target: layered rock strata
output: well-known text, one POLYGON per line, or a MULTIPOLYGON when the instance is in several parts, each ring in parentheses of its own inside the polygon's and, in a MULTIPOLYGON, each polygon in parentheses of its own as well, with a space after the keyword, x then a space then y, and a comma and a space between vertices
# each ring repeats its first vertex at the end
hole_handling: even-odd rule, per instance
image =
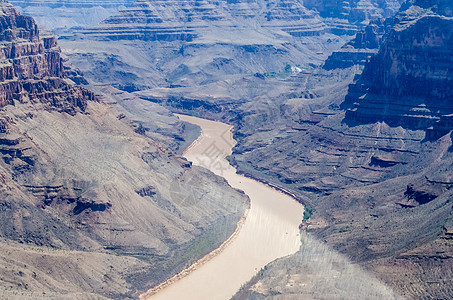
POLYGON ((330 70, 338 68, 342 68, 342 69, 351 67, 355 65, 366 65, 373 56, 377 54, 382 42, 383 37, 386 31, 386 27, 382 19, 377 19, 372 21, 362 30, 356 33, 356 37, 337 51, 333 52, 326 61, 323 66, 326 70, 330 70))
POLYGON ((424 11, 418 6, 414 6, 407 12, 408 16, 406 21, 395 26, 388 36, 386 42, 382 48, 366 67, 359 81, 351 87, 345 105, 353 106, 347 111, 346 120, 361 122, 369 122, 384 121, 388 124, 394 126, 400 125, 411 129, 425 129, 434 126, 434 132, 429 133, 434 136, 442 135, 449 131, 449 115, 453 113, 453 62, 452 58, 453 50, 453 18, 445 16, 433 14, 431 10, 424 11), (438 127, 439 133, 435 132, 438 127))
MULTIPOLYGON (((452 284, 453 246, 450 233, 453 222, 451 183, 453 157, 451 151, 451 67, 451 7, 448 1, 415 1, 407 4, 395 18, 387 21, 394 27, 388 33, 378 54, 366 65, 364 73, 350 89, 343 89, 348 94, 314 98, 326 105, 320 108, 315 106, 316 101, 303 101, 287 100, 276 105, 282 114, 262 113, 242 116, 237 136, 240 140, 235 158, 241 170, 270 181, 293 191, 312 208, 306 215, 308 219, 303 228, 347 255, 353 262, 371 271, 381 280, 393 288, 399 296, 411 298, 452 298, 452 284), (250 124, 258 124, 267 118, 272 118, 256 130, 250 130, 250 124), (345 112, 337 106, 346 97, 345 107, 350 109, 345 112), (271 127, 269 123, 282 125, 271 127), (284 125, 292 121, 292 126, 284 125)), ((307 277, 317 283, 325 278, 318 278, 318 269, 303 262, 303 256, 311 253, 303 248, 298 254, 270 265, 237 296, 255 299, 286 297, 300 297, 313 295, 313 287, 305 285, 298 278, 307 277)), ((348 280, 350 298, 380 298, 355 289, 354 280, 348 280)), ((324 73, 329 77, 338 76, 340 67, 324 73)), ((320 260, 327 269, 332 257, 325 258, 320 260)), ((333 295, 341 295, 344 291, 337 285, 333 295)), ((325 86, 326 78, 318 79, 318 85, 325 86)), ((341 268, 341 276, 345 275, 345 269, 341 268)))
POLYGON ((15 101, 22 103, 34 103, 38 102, 45 103, 62 111, 74 113, 76 109, 85 110, 88 101, 94 100, 94 94, 83 88, 76 87, 66 80, 60 51, 54 37, 47 34, 39 35, 38 27, 31 18, 21 15, 11 6, 4 3, 1 8, 0 17, 1 21, 0 36, 1 51, 0 56, 1 61, 0 72, 0 89, 1 93, 0 102, 0 107, 7 105, 14 105, 15 101))
MULTIPOLYGON (((247 198, 241 193, 232 189, 224 180, 201 168, 194 167, 161 144, 149 138, 143 127, 132 123, 123 113, 100 101, 96 101, 93 93, 75 85, 67 77, 55 40, 49 36, 41 36, 36 24, 31 18, 22 16, 9 4, 3 1, 0 5, 2 48, 0 63, 2 67, 0 124, 0 298, 38 299, 43 297, 76 299, 130 299, 170 277, 216 248, 233 233, 247 206, 247 198)), ((153 118, 153 114, 142 110, 142 119, 153 118)), ((162 122, 161 130, 169 124, 162 122)))
POLYGON ((348 0, 347 1, 325 0, 319 1, 313 0, 304 1, 304 5, 308 8, 317 10, 323 18, 332 18, 347 19, 354 23, 358 20, 364 20, 379 17, 390 17, 397 13, 402 2, 403 1, 392 0, 388 1, 384 0, 372 1, 348 0))
POLYGON ((282 30, 294 36, 302 36, 319 35, 326 30, 325 26, 315 14, 309 11, 297 1, 289 0, 276 3, 270 2, 248 1, 239 2, 211 1, 149 1, 141 0, 119 14, 106 19, 100 26, 88 29, 82 33, 89 35, 112 39, 138 39, 164 41, 183 40, 190 41, 208 31, 213 30, 212 25, 222 30, 240 28, 254 24, 273 30, 282 30))
POLYGON ((27 0, 13 0, 9 2, 18 8, 24 14, 34 17, 38 24, 56 33, 62 33, 66 32, 72 28, 78 28, 96 25, 106 18, 114 14, 132 4, 134 0, 109 0, 93 1, 71 0, 52 0, 54 1, 38 0, 33 1, 27 0))
POLYGON ((337 34, 352 34, 362 26, 360 22, 366 22, 372 19, 391 16, 399 9, 400 1, 381 1, 377 3, 336 3, 302 3, 294 0, 276 1, 238 1, 234 2, 220 1, 173 1, 169 2, 140 0, 119 15, 105 20, 103 26, 85 31, 86 34, 100 35, 115 39, 122 38, 138 38, 156 40, 171 40, 175 39, 190 40, 197 36, 197 31, 210 27, 213 23, 219 26, 233 27, 254 26, 258 25, 271 30, 281 30, 297 37, 323 34, 327 31, 333 31, 337 34), (321 17, 326 18, 324 22, 312 9, 320 11, 321 17), (326 15, 324 11, 330 11, 331 15, 326 15), (176 13, 168 13, 169 8, 176 13), (347 18, 347 22, 340 21, 347 18))

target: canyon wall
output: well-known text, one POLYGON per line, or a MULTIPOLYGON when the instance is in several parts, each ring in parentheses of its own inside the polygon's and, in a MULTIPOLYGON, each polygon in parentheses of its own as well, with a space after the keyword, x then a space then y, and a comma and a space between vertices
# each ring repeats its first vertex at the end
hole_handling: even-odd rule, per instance
MULTIPOLYGON (((266 123, 282 124, 271 130, 268 125, 254 131, 249 129, 251 122, 275 115, 261 111, 260 115, 241 116, 241 126, 236 135, 240 140, 236 150, 235 159, 241 170, 255 176, 259 174, 267 180, 296 192, 310 209, 303 229, 346 255, 351 262, 368 270, 397 293, 396 297, 419 298, 450 298, 452 294, 452 282, 453 246, 451 236, 453 218, 451 184, 453 158, 451 152, 451 72, 453 65, 451 58, 451 5, 445 1, 412 1, 403 6, 398 15, 384 22, 392 27, 385 27, 379 49, 365 60, 353 60, 351 55, 362 47, 355 43, 361 35, 347 45, 342 56, 330 57, 317 83, 323 87, 332 75, 337 76, 344 70, 343 63, 364 65, 363 75, 356 77, 354 85, 344 86, 344 93, 325 97, 315 96, 313 101, 289 99, 281 100, 280 107, 284 117, 274 118, 266 123), (325 106, 314 106, 321 101, 325 106), (292 126, 283 125, 283 120, 292 126)), ((298 254, 270 265, 252 281, 237 295, 237 299, 253 299, 302 297, 313 294, 314 287, 305 285, 298 278, 305 277, 315 284, 322 284, 324 277, 318 278, 318 269, 303 260, 303 255, 313 255, 317 266, 329 274, 337 272, 338 280, 350 273, 347 268, 337 263, 333 269, 328 266, 337 258, 313 254, 309 247, 303 247, 298 254)), ((364 291, 356 288, 351 278, 347 285, 350 298, 382 298, 371 294, 372 290, 364 291)), ((343 286, 339 285, 329 291, 333 297, 344 294, 343 286)))
POLYGON ((4 4, 0 15, 1 23, 0 33, 1 49, 0 58, 2 62, 0 69, 0 89, 1 93, 0 106, 11 105, 16 101, 23 103, 32 102, 38 102, 45 103, 62 111, 74 113, 76 109, 85 110, 88 101, 94 100, 94 94, 82 88, 76 87, 67 82, 59 49, 57 46, 55 38, 47 34, 39 35, 38 26, 31 18, 21 15, 11 6, 4 4))
POLYGON ((136 39, 169 41, 176 40, 192 40, 201 35, 206 31, 212 31, 214 26, 219 30, 238 28, 244 29, 253 24, 274 30, 281 30, 295 36, 303 36, 318 35, 327 29, 316 14, 306 9, 299 1, 290 0, 275 2, 249 1, 228 2, 224 1, 152 1, 140 0, 124 11, 107 19, 99 26, 87 29, 84 33, 88 35, 93 35, 113 39, 136 39))
POLYGON ((423 11, 419 6, 412 6, 404 15, 404 19, 399 22, 388 35, 386 41, 379 52, 366 67, 359 81, 352 86, 346 100, 345 106, 351 106, 346 115, 347 120, 372 123, 381 120, 390 125, 425 129, 434 126, 433 136, 441 136, 450 130, 450 123, 448 115, 452 113, 453 87, 453 62, 452 58, 453 44, 453 20, 447 16, 434 14, 431 10, 423 11))
MULTIPOLYGON (((292 191, 312 212, 302 228, 346 256, 319 262, 319 267, 330 269, 329 276, 336 277, 335 265, 345 272, 338 282, 358 283, 347 274, 361 274, 359 270, 364 269, 395 291, 395 296, 451 298, 452 259, 451 232, 451 167, 452 163, 450 129, 451 71, 451 4, 447 1, 414 1, 406 2, 396 17, 382 20, 398 10, 399 3, 392 1, 305 1, 303 7, 299 1, 272 2, 252 1, 217 2, 205 1, 171 1, 141 1, 98 25, 62 36, 61 42, 71 63, 82 70, 91 86, 111 84, 125 93, 157 104, 165 104, 173 110, 227 121, 235 125, 235 138, 239 141, 231 160, 242 172, 292 191)), ((245 293, 255 298, 312 295, 317 287, 302 284, 301 278, 316 278, 322 283, 323 278, 316 277, 317 270, 301 258, 312 250, 309 246, 293 256, 273 264, 251 283, 245 293)), ((343 295, 345 291, 334 285, 330 291, 343 295)))
MULTIPOLYGON (((201 168, 195 167, 162 144, 148 137, 144 128, 128 119, 125 114, 98 100, 94 93, 74 84, 66 75, 75 73, 64 66, 55 39, 40 30, 32 18, 20 15, 8 2, 0 1, 1 42, 0 65, 2 70, 0 100, 0 299, 38 299, 44 297, 64 299, 130 299, 170 277, 217 247, 234 232, 248 205, 248 200, 244 194, 230 188, 226 181, 201 168)), ((167 126, 179 124, 164 118, 166 111, 157 112, 144 105, 140 116, 162 130, 167 126), (153 119, 160 112, 161 118, 153 119)), ((117 96, 124 100, 121 94, 109 97, 113 102, 117 96)), ((98 93, 102 99, 109 93, 98 93)))
POLYGON ((103 20, 132 4, 134 0, 107 0, 95 1, 73 0, 55 0, 51 1, 43 0, 13 0, 9 2, 16 6, 20 12, 33 17, 37 22, 41 26, 56 33, 62 33, 66 32, 72 28, 78 28, 95 25, 99 23, 103 20))

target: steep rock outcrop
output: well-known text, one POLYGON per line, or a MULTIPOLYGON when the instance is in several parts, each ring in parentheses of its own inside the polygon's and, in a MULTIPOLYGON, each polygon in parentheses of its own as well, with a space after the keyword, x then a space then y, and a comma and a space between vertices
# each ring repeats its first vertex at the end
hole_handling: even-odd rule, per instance
POLYGON ((337 34, 352 34, 372 19, 389 17, 397 12, 402 1, 392 0, 382 0, 377 2, 349 1, 338 2, 332 1, 303 1, 288 0, 280 1, 209 1, 158 1, 140 0, 118 15, 111 17, 104 21, 102 26, 85 31, 85 34, 102 36, 113 39, 181 40, 192 40, 199 35, 201 30, 208 28, 214 24, 218 26, 227 27, 261 26, 269 30, 280 29, 295 37, 318 35, 331 31, 337 34), (169 7, 174 13, 167 13, 169 7), (325 19, 319 18, 318 13, 325 19))
MULTIPOLYGON (((338 94, 323 98, 321 92, 314 93, 318 102, 325 101, 324 107, 318 108, 315 101, 289 98, 272 106, 279 114, 271 111, 240 116, 237 134, 239 141, 234 158, 240 170, 265 179, 293 191, 314 210, 304 227, 309 232, 348 256, 354 262, 373 272, 379 279, 392 287, 401 296, 411 298, 451 298, 453 294, 452 285, 453 245, 449 237, 453 218, 451 186, 453 156, 451 150, 451 95, 451 37, 452 23, 448 14, 451 1, 434 1, 410 1, 395 18, 385 21, 393 27, 384 37, 381 50, 365 67, 364 73, 351 88, 340 85, 348 94, 344 107, 349 109, 346 113, 338 106, 346 96, 333 89, 338 94), (249 129, 267 119, 265 126, 249 129)), ((298 264, 309 251, 305 251, 271 265, 237 296, 248 295, 255 299, 311 295, 313 288, 298 280, 313 271, 310 265, 298 264)), ((361 290, 355 293, 352 278, 349 298, 373 298, 372 295, 361 296, 361 290)), ((322 73, 330 77, 339 76, 344 69, 338 67, 322 73)), ((327 78, 318 78, 317 86, 326 86, 327 78)), ((332 258, 320 256, 326 264, 332 258)), ((304 77, 301 85, 308 86, 304 77)))
POLYGON ((377 53, 381 45, 383 37, 385 33, 385 25, 381 18, 372 21, 364 29, 359 31, 353 39, 337 51, 334 51, 325 62, 323 68, 329 70, 340 68, 344 69, 356 65, 364 65, 368 63, 371 58, 377 53))
POLYGON ((379 0, 375 1, 351 0, 342 1, 334 0, 324 0, 320 1, 314 0, 304 1, 304 5, 308 8, 318 11, 321 17, 323 17, 333 32, 337 34, 353 34, 364 25, 366 25, 370 20, 390 17, 397 13, 401 4, 405 2, 402 0, 379 0))
MULTIPOLYGON (((202 168, 194 167, 161 144, 146 136, 154 136, 105 103, 96 100, 93 93, 74 84, 65 75, 71 71, 64 68, 55 39, 41 34, 33 20, 18 13, 8 2, 0 1, 1 44, 0 65, 3 69, 0 88, 0 298, 38 299, 44 295, 55 298, 84 299, 130 299, 165 280, 216 248, 233 233, 247 206, 247 198, 241 193, 232 189, 225 181, 202 168), (196 190, 190 204, 184 203, 185 195, 179 191, 196 190)), ((146 113, 153 109, 144 104, 139 114, 145 125, 159 112, 146 113)), ((148 128, 160 128, 162 136, 170 125, 182 125, 176 122, 157 122, 148 128)), ((112 101, 125 98, 120 94, 117 98, 100 95, 112 101)), ((171 120, 169 112, 162 109, 159 113, 171 120)))
POLYGON ((95 25, 99 23, 103 20, 132 4, 135 0, 100 0, 96 1, 76 0, 37 0, 33 1, 27 0, 11 0, 9 2, 17 7, 23 14, 31 16, 36 20, 39 25, 55 33, 60 34, 70 31, 73 28, 78 28, 95 25))
POLYGON ((364 1, 356 0, 339 1, 335 0, 324 0, 320 1, 314 0, 308 0, 303 2, 307 8, 316 9, 323 18, 332 18, 347 19, 352 22, 356 22, 359 20, 365 20, 379 17, 391 17, 397 12, 400 6, 403 1, 391 0, 364 1))
POLYGON ((431 129, 430 136, 436 137, 453 129, 448 127, 448 115, 453 114, 453 18, 435 14, 430 10, 424 9, 417 6, 411 6, 405 13, 404 21, 398 23, 389 34, 382 48, 366 67, 358 82, 351 86, 344 106, 351 106, 346 115, 346 120, 358 122, 370 122, 383 121, 392 126, 401 126, 414 129, 427 129, 434 125, 434 133, 431 129), (435 133, 438 126, 439 132, 435 133))
POLYGON ((32 18, 21 15, 9 4, 2 2, 0 14, 0 41, 1 45, 0 58, 2 63, 0 67, 0 107, 7 105, 14 105, 15 101, 23 103, 44 103, 59 110, 74 114, 76 110, 84 111, 88 101, 95 100, 94 94, 88 90, 74 86, 67 81, 63 67, 62 59, 54 37, 44 34, 40 36, 38 27, 32 18))
POLYGON ((224 1, 153 1, 141 0, 119 14, 107 19, 99 26, 82 31, 87 35, 113 39, 136 39, 164 41, 182 40, 191 41, 211 30, 213 25, 224 30, 228 28, 232 29, 254 24, 273 30, 282 30, 294 36, 306 36, 323 34, 327 28, 315 14, 304 7, 300 2, 292 0, 278 1, 279 2, 241 1, 230 2, 224 1))

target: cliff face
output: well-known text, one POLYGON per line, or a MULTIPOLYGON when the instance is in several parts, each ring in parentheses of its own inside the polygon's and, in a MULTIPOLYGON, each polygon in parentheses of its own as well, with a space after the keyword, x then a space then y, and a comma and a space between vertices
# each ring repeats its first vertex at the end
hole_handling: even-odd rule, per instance
POLYGON ((2 63, 0 67, 0 107, 7 105, 13 105, 15 100, 22 103, 34 103, 38 102, 45 103, 59 110, 74 113, 77 109, 82 111, 86 109, 87 101, 94 100, 94 94, 82 88, 75 87, 67 82, 59 50, 54 37, 46 35, 40 36, 37 25, 31 17, 21 15, 11 6, 2 3, 0 14, 0 42, 1 46, 0 57, 2 63))
POLYGON ((253 24, 274 30, 279 29, 295 36, 320 35, 326 30, 325 26, 314 13, 308 10, 299 1, 289 0, 275 2, 265 1, 237 1, 233 2, 221 1, 149 1, 141 0, 119 14, 111 17, 102 22, 101 26, 89 29, 85 34, 91 34, 114 39, 136 39, 169 41, 174 40, 192 40, 207 30, 212 30, 212 26, 216 26, 218 31, 236 27, 243 28, 247 25, 253 24))
POLYGON ((104 21, 103 24, 116 25, 123 24, 116 28, 100 27, 105 30, 104 35, 110 30, 109 38, 125 38, 127 33, 136 33, 128 38, 138 38, 164 40, 173 39, 193 39, 196 35, 197 28, 208 27, 214 22, 221 26, 240 26, 255 24, 271 30, 280 29, 294 36, 302 36, 319 35, 332 30, 340 34, 350 34, 361 27, 360 23, 381 17, 387 17, 396 13, 399 8, 401 1, 393 0, 382 0, 377 2, 345 1, 341 2, 329 1, 320 2, 287 0, 282 1, 173 1, 163 6, 163 1, 152 1, 140 0, 130 8, 124 11, 118 16, 114 16, 104 21), (129 25, 134 23, 143 24, 142 28, 131 29, 129 25), (164 13, 170 8, 177 13, 173 14, 164 13), (323 21, 315 10, 320 11, 320 16, 327 19, 323 21), (345 18, 349 23, 341 22, 345 18), (191 26, 185 27, 188 22, 191 26), (120 30, 126 30, 121 34, 120 30))
MULTIPOLYGON (((175 155, 161 144, 149 138, 144 128, 134 124, 122 113, 105 104, 95 100, 93 93, 75 85, 66 77, 59 51, 54 39, 49 36, 42 36, 31 18, 22 16, 8 3, 0 1, 1 44, 0 63, 2 70, 0 98, 0 298, 38 299, 44 295, 57 298, 80 299, 131 298, 166 279, 219 246, 235 229, 247 206, 247 199, 239 192, 230 188, 225 181, 175 155)), ((144 104, 140 117, 147 123, 157 114, 144 104)), ((169 122, 152 124, 163 132, 169 122)))
MULTIPOLYGON (((327 96, 318 90, 312 100, 282 99, 273 106, 279 109, 279 114, 263 110, 258 114, 241 115, 237 136, 240 140, 234 157, 241 170, 263 177, 296 192, 314 211, 303 228, 346 255, 355 263, 372 272, 401 296, 411 298, 451 298, 453 251, 451 232, 453 221, 452 198, 451 105, 451 72, 453 67, 451 37, 451 1, 413 1, 408 3, 396 17, 385 21, 383 40, 377 53, 365 66, 363 73, 349 89, 338 82, 337 89, 328 90, 333 94, 327 96), (266 126, 249 129, 267 119, 266 126), (347 111, 342 110, 340 103, 346 98, 343 106, 347 111)), ((306 276, 316 283, 326 278, 317 274, 318 268, 304 262, 304 257, 308 255, 328 270, 333 258, 305 247, 297 254, 272 264, 236 296, 257 299, 312 295, 314 288, 303 284, 297 279, 306 276), (272 286, 278 286, 278 296, 274 297, 275 291, 272 286)), ((361 34, 345 47, 345 54, 331 69, 319 72, 328 78, 318 76, 316 85, 325 87, 332 77, 338 77, 345 71, 340 64, 353 53, 362 47, 371 48, 375 39, 373 33, 364 39, 361 34)), ((352 298, 383 298, 355 288, 356 279, 350 278, 348 290, 353 292, 352 298)), ((309 87, 310 79, 304 78, 300 85, 309 87)), ((340 296, 344 291, 336 286, 334 293, 340 296)), ((340 279, 348 273, 347 268, 342 268, 340 279)), ((348 65, 357 64, 351 59, 348 65)))
POLYGON ((313 0, 304 1, 304 5, 308 8, 315 9, 320 12, 321 16, 348 19, 354 22, 361 19, 370 19, 377 16, 390 17, 394 15, 398 10, 402 2, 402 1, 391 0, 389 1, 384 0, 370 1, 348 0, 347 1, 327 0, 317 1, 313 0))
POLYGON ((9 2, 19 9, 23 13, 33 17, 37 22, 41 26, 56 33, 62 33, 67 32, 70 28, 79 27, 92 26, 98 24, 103 20, 132 4, 134 0, 100 0, 96 1, 76 0, 54 0, 50 1, 46 0, 13 0, 9 2))
POLYGON ((373 122, 381 120, 393 126, 401 125, 407 128, 414 128, 426 129, 433 126, 442 130, 438 134, 431 132, 435 136, 450 131, 448 117, 453 111, 453 62, 452 58, 453 50, 453 21, 450 17, 434 14, 431 10, 427 10, 417 6, 411 6, 403 15, 402 19, 388 35, 385 43, 379 52, 366 67, 359 81, 351 87, 345 105, 353 105, 346 115, 346 119, 359 122, 373 122))
POLYGON ((306 9, 299 0, 274 1, 139 1, 130 7, 109 18, 99 25, 78 31, 73 35, 62 36, 60 42, 71 63, 82 71, 92 84, 114 84, 115 88, 130 92, 146 91, 144 97, 155 102, 163 102, 168 99, 196 101, 203 106, 216 106, 220 100, 234 106, 240 105, 244 100, 270 91, 262 82, 272 82, 272 86, 277 85, 277 81, 318 65, 331 51, 340 47, 350 37, 334 35, 316 12, 306 9))
POLYGON ((334 51, 325 62, 323 68, 327 70, 331 70, 340 68, 343 69, 351 67, 355 65, 361 65, 363 66, 368 63, 371 58, 376 55, 381 45, 383 37, 386 32, 386 25, 381 18, 372 21, 363 29, 357 32, 355 37, 349 42, 337 51, 334 51))

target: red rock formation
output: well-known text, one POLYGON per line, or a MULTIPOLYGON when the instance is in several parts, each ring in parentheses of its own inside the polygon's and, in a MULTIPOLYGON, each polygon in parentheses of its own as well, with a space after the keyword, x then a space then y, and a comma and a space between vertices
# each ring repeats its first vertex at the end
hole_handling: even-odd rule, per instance
POLYGON ((0 53, 0 107, 7 105, 14 105, 14 101, 35 103, 40 102, 45 103, 60 111, 64 111, 72 114, 79 110, 85 110, 87 101, 95 99, 94 94, 82 88, 74 86, 67 81, 60 52, 54 37, 44 34, 40 35, 38 27, 32 18, 19 14, 12 5, 5 2, 0 2, 0 40, 1 44, 0 53))

